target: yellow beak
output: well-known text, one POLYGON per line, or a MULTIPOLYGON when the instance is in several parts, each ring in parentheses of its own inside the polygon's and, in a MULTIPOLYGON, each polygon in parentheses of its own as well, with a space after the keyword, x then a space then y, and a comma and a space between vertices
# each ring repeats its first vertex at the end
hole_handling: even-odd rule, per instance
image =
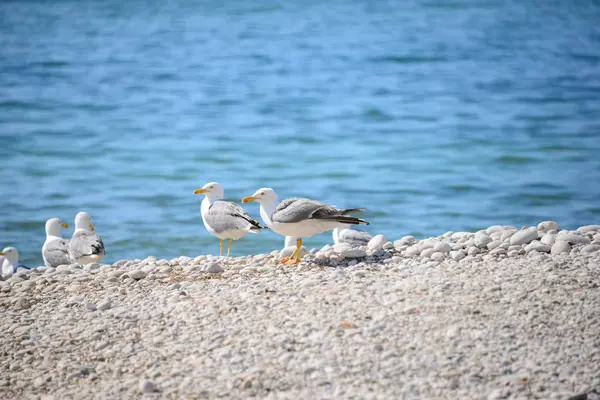
POLYGON ((61 227, 67 229, 65 228, 69 228, 68 224, 63 223, 62 222, 61 227))
POLYGON ((256 201, 256 198, 252 196, 247 196, 242 199, 242 203, 248 203, 254 201, 256 201))
POLYGON ((94 226, 90 223, 88 226, 93 232, 94 230, 94 226))
POLYGON ((4 256, 4 253, 0 252, 0 256, 4 256))
POLYGON ((204 194, 208 192, 208 191, 202 188, 200 188, 195 190, 194 190, 193 194, 197 195, 198 194, 204 194))

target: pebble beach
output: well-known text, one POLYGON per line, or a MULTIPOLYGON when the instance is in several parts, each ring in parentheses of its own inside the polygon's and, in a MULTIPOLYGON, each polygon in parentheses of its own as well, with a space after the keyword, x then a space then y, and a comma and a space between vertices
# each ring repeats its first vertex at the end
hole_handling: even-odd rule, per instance
POLYGON ((0 284, 0 328, 3 334, 0 344, 0 398, 70 399, 108 398, 252 398, 509 399, 600 399, 600 225, 583 226, 575 230, 562 230, 551 220, 532 227, 493 226, 477 232, 450 232, 420 241, 409 235, 394 241, 377 234, 366 246, 354 247, 344 243, 309 250, 297 267, 279 263, 280 250, 267 254, 228 258, 204 255, 166 260, 152 255, 142 260, 121 260, 111 264, 66 265, 19 272, 0 284))

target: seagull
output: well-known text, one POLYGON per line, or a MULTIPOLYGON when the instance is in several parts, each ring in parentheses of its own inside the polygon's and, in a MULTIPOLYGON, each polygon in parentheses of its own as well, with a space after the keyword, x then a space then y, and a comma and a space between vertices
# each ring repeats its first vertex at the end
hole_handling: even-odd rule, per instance
POLYGON ((355 246, 367 245, 370 240, 372 239, 372 235, 367 232, 355 230, 352 227, 352 225, 347 225, 343 227, 338 227, 334 229, 332 233, 334 244, 345 243, 355 246))
POLYGON ((223 200, 224 194, 224 189, 219 183, 213 182, 209 182, 201 188, 197 189, 193 192, 195 195, 204 194, 205 196, 201 204, 201 214, 204 225, 208 232, 220 239, 220 256, 223 256, 223 240, 228 239, 227 257, 229 258, 233 240, 237 240, 249 233, 258 233, 263 227, 256 221, 252 219, 242 207, 235 203, 223 200))
POLYGON ((65 264, 70 264, 71 262, 68 252, 69 245, 69 241, 62 238, 61 228, 68 228, 68 225, 64 223, 58 218, 52 218, 47 220, 45 225, 46 235, 46 239, 42 249, 42 254, 44 261, 45 267, 56 267, 65 264))
POLYGON ((355 225, 360 224, 368 225, 367 221, 347 215, 365 210, 364 208, 342 209, 307 198, 291 198, 280 201, 275 191, 271 188, 261 188, 252 195, 242 199, 242 203, 257 201, 260 205, 260 214, 265 224, 272 230, 280 235, 296 237, 296 249, 289 259, 283 261, 290 265, 300 262, 299 252, 302 245, 302 239, 317 234, 331 230, 337 227, 343 227, 349 224, 355 225))
POLYGON ((100 262, 106 254, 106 251, 101 237, 94 233, 94 227, 91 222, 91 218, 87 213, 82 211, 77 214, 75 218, 75 230, 69 244, 69 255, 71 262, 82 265, 89 264, 93 262, 100 262))
POLYGON ((10 278, 18 269, 23 268, 29 270, 33 268, 18 263, 19 254, 16 248, 12 247, 6 247, 1 253, 0 251, 0 256, 4 256, 4 260, 2 266, 2 278, 5 279, 10 278))

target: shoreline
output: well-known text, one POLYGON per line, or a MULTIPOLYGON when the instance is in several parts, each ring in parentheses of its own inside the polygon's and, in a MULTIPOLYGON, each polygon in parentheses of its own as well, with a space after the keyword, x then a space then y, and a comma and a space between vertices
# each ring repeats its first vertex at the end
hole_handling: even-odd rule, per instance
POLYGON ((0 324, 4 337, 0 349, 0 398, 129 398, 143 393, 152 398, 243 398, 254 396, 261 398, 478 398, 497 399, 519 397, 563 399, 600 388, 600 337, 600 225, 590 226, 573 231, 560 231, 555 223, 547 221, 528 229, 494 226, 476 233, 453 232, 420 241, 408 236, 391 242, 377 234, 366 247, 354 247, 342 244, 311 251, 297 267, 279 264, 279 253, 227 258, 201 255, 194 258, 121 260, 109 265, 66 266, 19 273, 0 284, 0 306, 4 311, 0 324))

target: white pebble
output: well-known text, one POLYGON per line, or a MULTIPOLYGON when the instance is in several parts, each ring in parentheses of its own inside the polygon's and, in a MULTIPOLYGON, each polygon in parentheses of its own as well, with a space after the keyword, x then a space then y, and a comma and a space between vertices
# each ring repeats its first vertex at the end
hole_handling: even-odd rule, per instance
POLYGON ((551 254, 555 255, 556 254, 566 253, 570 253, 571 249, 572 249, 569 243, 568 243, 564 241, 558 240, 552 245, 551 250, 551 254))
POLYGON ((205 272, 210 273, 220 273, 224 271, 224 269, 218 263, 214 262, 209 262, 205 268, 205 272))
POLYGON ((132 279, 137 280, 143 279, 146 275, 147 274, 143 271, 139 269, 138 269, 130 271, 126 274, 122 275, 125 277, 127 274, 128 276, 128 277, 132 279))
POLYGON ((107 300, 102 302, 97 305, 97 310, 104 311, 110 309, 111 305, 110 301, 107 300))
POLYGON ((550 246, 542 243, 539 241, 535 240, 528 244, 525 248, 526 253, 533 251, 543 252, 546 253, 550 252, 551 248, 550 246))
POLYGON ((434 247, 435 252, 448 253, 453 250, 450 244, 445 242, 440 242, 442 243, 437 243, 434 247))
POLYGON ((503 226, 498 225, 494 225, 492 226, 491 226, 486 229, 486 233, 487 235, 491 235, 492 233, 499 232, 504 230, 503 226))
POLYGON ((157 391, 156 387, 153 382, 152 382, 148 380, 142 380, 139 384, 139 389, 142 393, 147 394, 152 393, 157 391))
POLYGON ((477 247, 482 248, 486 247, 488 243, 490 243, 492 240, 488 235, 484 234, 477 234, 475 237, 475 241, 474 243, 477 247))
POLYGON ((493 250, 499 247, 503 244, 503 241, 501 240, 495 240, 487 244, 488 251, 489 250, 493 250))
POLYGON ((463 250, 459 250, 455 251, 451 251, 450 253, 450 256, 453 260, 458 261, 459 261, 467 256, 466 255, 463 250))
POLYGON ((600 249, 600 245, 594 244, 590 244, 585 246, 581 249, 581 253, 590 253, 598 251, 600 249))
POLYGON ((580 227, 577 230, 580 232, 584 233, 596 231, 600 231, 600 225, 588 225, 580 227))
POLYGON ((508 241, 516 232, 519 232, 516 230, 505 230, 502 234, 500 238, 500 240, 504 241, 508 241))
POLYGON ((363 250, 349 248, 351 249, 346 249, 341 251, 339 254, 345 258, 359 258, 366 257, 367 253, 363 250))
POLYGON ((517 245, 528 244, 532 241, 538 238, 538 233, 536 228, 532 227, 533 228, 528 228, 517 232, 511 236, 510 241, 510 245, 517 245))
POLYGON ((381 234, 379 234, 370 239, 370 240, 367 245, 367 248, 373 251, 379 250, 382 249, 387 240, 385 236, 381 234))
POLYGON ((432 248, 427 248, 422 251, 421 250, 420 256, 426 258, 432 257, 431 256, 436 251, 432 248))
POLYGON ((591 241, 587 238, 586 237, 564 231, 560 231, 562 232, 559 232, 556 238, 557 241, 563 241, 573 245, 574 244, 589 244, 591 241))
POLYGON ((545 233, 549 231, 550 230, 558 230, 559 228, 559 224, 554 221, 543 221, 538 224, 537 229, 539 231, 541 231, 545 233))
POLYGON ((405 250, 406 257, 407 256, 411 257, 419 255, 421 252, 421 250, 419 246, 418 245, 414 245, 405 250))
POLYGON ((551 246, 554 244, 556 238, 555 235, 554 235, 547 233, 540 239, 540 242, 546 245, 551 246))

